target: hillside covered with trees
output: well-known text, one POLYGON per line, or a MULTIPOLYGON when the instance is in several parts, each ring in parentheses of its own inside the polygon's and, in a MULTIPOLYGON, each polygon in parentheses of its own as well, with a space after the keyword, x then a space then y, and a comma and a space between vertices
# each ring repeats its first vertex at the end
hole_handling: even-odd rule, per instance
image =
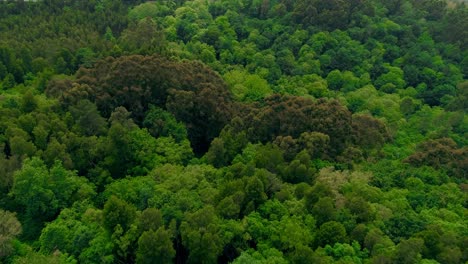
POLYGON ((463 1, 425 0, 167 0, 147 1, 127 0, 47 0, 39 1, 0 1, 0 264, 104 263, 277 263, 391 263, 452 264, 468 262, 468 104, 468 8, 463 1))

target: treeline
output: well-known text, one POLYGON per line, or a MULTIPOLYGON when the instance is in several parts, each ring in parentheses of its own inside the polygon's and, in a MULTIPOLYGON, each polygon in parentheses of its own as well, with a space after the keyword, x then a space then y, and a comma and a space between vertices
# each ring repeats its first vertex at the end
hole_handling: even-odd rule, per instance
POLYGON ((463 263, 468 260, 467 181, 468 162, 466 100, 468 86, 467 9, 464 5, 435 0, 411 1, 350 0, 250 1, 48 1, 3 1, 0 8, 0 263, 155 263, 304 263, 463 263))

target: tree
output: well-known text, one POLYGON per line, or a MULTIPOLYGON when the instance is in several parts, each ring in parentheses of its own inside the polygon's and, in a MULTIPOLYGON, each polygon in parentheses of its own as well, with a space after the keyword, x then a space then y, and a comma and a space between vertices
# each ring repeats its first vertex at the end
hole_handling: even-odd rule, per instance
POLYGON ((29 249, 25 250, 25 255, 20 256, 16 258, 15 257, 14 263, 17 264, 54 264, 69 263, 73 263, 73 259, 68 257, 67 254, 62 254, 58 251, 57 254, 51 255, 44 255, 40 253, 36 252, 29 248, 29 249))
POLYGON ((366 235, 364 239, 364 247, 370 251, 372 255, 377 257, 378 256, 384 254, 386 259, 387 259, 389 251, 391 250, 391 248, 395 246, 392 240, 387 236, 385 236, 381 230, 377 228, 372 228, 366 235))
POLYGON ((106 130, 106 122, 104 118, 100 114, 95 104, 94 104, 88 100, 81 100, 75 105, 70 106, 69 109, 76 123, 77 127, 77 131, 87 136, 96 135, 102 135, 106 130))
MULTIPOLYGON (((114 181, 108 184, 102 194, 103 198, 107 199, 114 195, 118 198, 136 206, 137 209, 142 211, 140 215, 140 220, 147 219, 143 223, 139 223, 139 227, 143 229, 153 226, 149 222, 159 226, 162 222, 157 221, 158 217, 157 217, 159 210, 153 208, 149 208, 149 200, 154 196, 155 188, 155 181, 152 177, 130 177, 114 181), (149 215, 145 214, 149 213, 149 215)), ((158 228, 152 228, 156 230, 158 228)))
MULTIPOLYGON (((141 229, 145 231, 159 231, 160 228, 164 226, 162 215, 160 210, 155 208, 148 208, 144 210, 143 210, 139 216, 139 221, 138 223, 141 229)), ((163 229, 161 232, 164 231, 163 229)))
POLYGON ((317 0, 302 0, 295 3, 293 14, 296 20, 296 21, 302 24, 306 27, 313 25, 318 26, 324 29, 332 31, 335 29, 343 29, 347 27, 357 10, 359 10, 368 14, 371 14, 371 10, 368 10, 365 5, 365 1, 357 0, 359 1, 347 1, 335 0, 331 1, 317 0))
POLYGON ((16 238, 22 231, 21 223, 17 219, 15 213, 13 213, 0 209, 0 259, 7 256, 11 254, 12 250, 12 240, 16 238))
MULTIPOLYGON (((460 110, 467 109, 468 107, 468 81, 460 82, 457 86, 457 96, 454 97, 452 101, 448 104, 447 108, 452 111, 456 110, 460 110)), ((467 64, 467 73, 468 71, 468 63, 467 64)), ((467 61, 468 62, 468 58, 467 61)))
POLYGON ((332 198, 328 197, 324 197, 319 199, 317 203, 313 206, 312 211, 312 213, 317 221, 317 225, 319 225, 320 226, 326 222, 332 221, 336 219, 336 213, 335 202, 332 198))
POLYGON ((92 49, 88 48, 80 48, 76 53, 76 60, 77 68, 81 67, 85 67, 89 68, 92 67, 96 59, 96 55, 94 51, 92 49))
MULTIPOLYGON (((14 172, 21 168, 21 165, 22 161, 18 156, 14 156, 7 158, 4 154, 0 154, 0 165, 3 169, 0 173, 0 190, 3 190, 5 194, 6 193, 10 190, 13 184, 14 180, 14 172)), ((0 144, 0 149, 4 146, 6 145, 4 144, 0 144)))
POLYGON ((372 220, 373 216, 373 212, 371 207, 367 201, 360 197, 352 197, 346 201, 347 209, 348 207, 351 212, 351 213, 355 215, 357 219, 356 219, 358 223, 365 222, 372 220))
POLYGON ((205 156, 208 162, 218 168, 226 165, 227 163, 227 157, 223 139, 217 138, 215 138, 211 143, 208 151, 205 156))
POLYGON ((161 54, 164 53, 166 46, 166 41, 164 33, 159 27, 157 23, 150 17, 145 18, 140 20, 135 23, 130 24, 130 26, 125 30, 122 33, 120 41, 124 50, 129 51, 133 53, 139 54, 146 55, 157 53, 161 54))
POLYGON ((38 105, 38 102, 31 90, 28 90, 27 92, 23 94, 22 98, 21 105, 22 110, 26 113, 33 112, 31 111, 35 110, 38 105))
POLYGON ((148 2, 134 6, 128 13, 128 16, 130 19, 138 21, 149 17, 149 18, 156 19, 159 17, 163 17, 168 15, 173 11, 171 7, 173 7, 171 3, 148 2))
POLYGON ((303 149, 309 154, 311 159, 316 158, 323 159, 327 157, 330 152, 329 148, 330 140, 330 136, 326 134, 319 132, 303 132, 297 141, 299 149, 303 149))
POLYGON ((303 132, 319 132, 330 136, 330 151, 328 154, 334 157, 343 150, 348 139, 351 126, 351 117, 350 112, 337 101, 321 99, 314 101, 307 98, 288 96, 273 95, 265 99, 265 106, 257 108, 252 108, 250 113, 245 116, 243 121, 251 141, 256 141, 267 142, 272 141, 278 136, 290 136, 297 139, 303 132))
MULTIPOLYGON (((263 183, 258 177, 255 176, 248 179, 245 192, 246 196, 246 201, 252 205, 254 210, 267 199, 264 188, 264 184, 263 183)), ((249 204, 247 204, 248 208, 249 204)))
POLYGON ((10 154, 21 158, 22 159, 28 157, 33 157, 37 150, 37 149, 32 142, 31 142, 26 138, 19 134, 14 136, 9 139, 9 145, 11 153, 10 154))
POLYGON ((437 256, 437 260, 441 262, 442 263, 449 263, 451 264, 460 263, 461 260, 463 256, 462 252, 459 247, 450 246, 446 246, 441 253, 437 256))
POLYGON ((421 258, 421 251, 424 244, 423 240, 419 238, 409 238, 411 239, 401 241, 397 246, 396 254, 395 259, 398 263, 414 263, 418 262, 421 258))
POLYGON ((151 136, 147 129, 141 129, 133 126, 125 127, 122 124, 115 122, 109 130, 105 148, 106 152, 106 156, 101 165, 109 170, 113 178, 119 178, 127 174, 139 176, 145 175, 157 166, 165 163, 184 164, 188 162, 193 156, 192 150, 187 139, 183 140, 178 143, 171 137, 163 137, 155 138, 151 136))
POLYGON ((266 80, 255 74, 250 74, 243 71, 235 70, 229 72, 224 75, 224 78, 232 93, 235 99, 247 102, 258 101, 264 98, 272 93, 272 91, 268 84, 266 80))
POLYGON ((2 85, 5 89, 9 89, 14 87, 16 83, 15 80, 14 76, 10 73, 8 73, 3 80, 2 85))
MULTIPOLYGON (((53 219, 61 209, 68 207, 75 201, 89 198, 94 195, 93 187, 89 184, 85 178, 81 178, 76 175, 77 172, 66 170, 58 160, 49 170, 41 159, 34 157, 34 158, 25 160, 21 169, 14 174, 14 181, 11 193, 17 203, 23 208, 27 219, 40 225, 45 221, 49 221, 53 219)), ((28 230, 28 236, 34 237, 39 230, 28 230)))
POLYGON ((327 76, 326 80, 329 88, 335 90, 339 90, 342 88, 343 82, 342 74, 341 74, 340 70, 332 70, 327 76))
POLYGON ((57 220, 47 225, 42 231, 39 240, 41 243, 41 251, 50 254, 57 250, 66 251, 70 249, 73 231, 75 223, 71 223, 66 221, 59 221, 57 220))
POLYGON ((218 220, 213 207, 207 206, 191 214, 187 214, 186 220, 181 224, 180 229, 183 245, 189 250, 188 263, 216 263, 218 256, 222 253, 223 245, 219 231, 218 220))
POLYGON ((221 87, 217 87, 213 85, 207 85, 197 93, 184 91, 171 90, 166 106, 169 111, 173 113, 176 118, 187 124, 189 137, 195 153, 198 154, 206 152, 212 139, 215 138, 226 124, 234 112, 231 105, 228 93, 221 87))
POLYGON ((408 157, 405 161, 416 166, 429 165, 437 169, 442 168, 446 170, 451 175, 462 178, 466 176, 468 152, 466 148, 458 148, 456 143, 451 138, 440 138, 442 139, 429 140, 418 145, 418 149, 415 153, 408 157))
POLYGON ((103 263, 108 264, 115 263, 115 257, 113 253, 114 246, 111 240, 109 233, 104 232, 100 232, 97 236, 93 237, 93 238, 89 243, 90 247, 86 248, 80 253, 79 258, 80 262, 85 263, 103 263))
POLYGON ((155 260, 159 263, 173 263, 173 259, 176 253, 172 245, 172 242, 170 236, 170 232, 164 229, 164 227, 161 227, 155 231, 153 229, 143 232, 143 233, 138 240, 137 263, 154 263, 155 260))
POLYGON ((303 182, 310 183, 314 180, 315 169, 310 166, 311 162, 311 158, 309 154, 305 151, 301 151, 301 152, 297 154, 294 160, 292 160, 290 164, 286 167, 284 169, 281 174, 284 180, 288 182, 295 183, 303 182))
POLYGON ((353 138, 353 142, 357 145, 365 149, 378 149, 382 147, 390 138, 389 133, 385 124, 381 121, 368 115, 364 115, 353 115, 352 122, 353 122, 352 127, 353 138))
POLYGON ((321 225, 318 231, 316 238, 316 244, 320 246, 330 245, 334 245, 337 242, 345 242, 346 238, 346 230, 344 226, 340 223, 335 221, 330 221, 321 225))
POLYGON ((404 79, 404 73, 402 69, 388 65, 384 65, 385 69, 386 67, 387 72, 378 77, 375 81, 375 85, 381 89, 382 91, 390 93, 396 91, 396 89, 401 89, 405 88, 406 84, 405 80, 404 79), (391 87, 393 88, 388 88, 391 87))
POLYGON ((468 34, 466 27, 468 24, 467 14, 468 12, 467 8, 463 5, 461 5, 456 8, 447 12, 444 18, 444 23, 442 31, 442 35, 444 38, 446 40, 453 43, 457 43, 462 48, 466 49, 468 46, 467 38, 468 34))
POLYGON ((113 233, 118 224, 124 231, 128 230, 135 220, 136 216, 136 208, 132 205, 129 204, 122 200, 121 200, 114 196, 111 196, 106 202, 103 209, 104 225, 109 232, 113 233))
POLYGON ((313 187, 305 194, 305 198, 306 208, 310 210, 308 211, 313 211, 313 206, 318 202, 320 198, 323 198, 327 196, 332 197, 333 197, 333 193, 331 187, 319 181, 313 185, 313 187))
POLYGON ((230 94, 220 76, 210 69, 199 62, 177 61, 157 56, 124 56, 117 59, 109 58, 96 62, 93 68, 81 68, 77 74, 78 81, 52 82, 46 90, 47 94, 57 97, 65 104, 87 99, 95 103, 104 117, 108 117, 118 107, 124 107, 129 111, 137 124, 141 124, 151 104, 166 110, 172 114, 179 121, 185 123, 190 141, 196 154, 205 153, 212 139, 217 136, 230 119, 233 112, 230 94))
POLYGON ((309 247, 305 245, 301 245, 299 244, 290 255, 289 259, 290 259, 292 263, 297 264, 317 263, 319 260, 314 255, 314 254, 313 250, 309 247))
POLYGON ((177 142, 179 142, 187 138, 187 132, 184 124, 176 120, 174 116, 170 113, 156 106, 150 105, 150 109, 146 114, 143 122, 143 126, 147 128, 151 135, 156 138, 161 136, 166 137, 172 136, 177 142))

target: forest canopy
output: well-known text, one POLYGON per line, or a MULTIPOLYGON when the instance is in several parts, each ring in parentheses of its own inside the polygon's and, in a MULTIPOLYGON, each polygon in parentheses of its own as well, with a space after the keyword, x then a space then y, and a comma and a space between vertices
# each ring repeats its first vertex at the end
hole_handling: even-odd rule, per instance
POLYGON ((468 122, 467 107, 468 83, 468 8, 465 1, 425 0, 197 0, 155 1, 75 0, 15 1, 0 1, 0 263, 324 263, 464 263, 468 261, 468 146, 468 122))

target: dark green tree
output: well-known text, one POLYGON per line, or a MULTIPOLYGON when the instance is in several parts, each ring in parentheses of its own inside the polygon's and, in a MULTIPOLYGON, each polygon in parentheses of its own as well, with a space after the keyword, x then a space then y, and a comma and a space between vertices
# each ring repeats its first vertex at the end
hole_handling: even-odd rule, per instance
POLYGON ((176 253, 173 247, 171 239, 170 232, 161 227, 155 231, 153 229, 143 232, 143 233, 138 240, 138 247, 137 254, 136 263, 153 263, 156 261, 159 263, 173 263, 173 259, 176 253))

